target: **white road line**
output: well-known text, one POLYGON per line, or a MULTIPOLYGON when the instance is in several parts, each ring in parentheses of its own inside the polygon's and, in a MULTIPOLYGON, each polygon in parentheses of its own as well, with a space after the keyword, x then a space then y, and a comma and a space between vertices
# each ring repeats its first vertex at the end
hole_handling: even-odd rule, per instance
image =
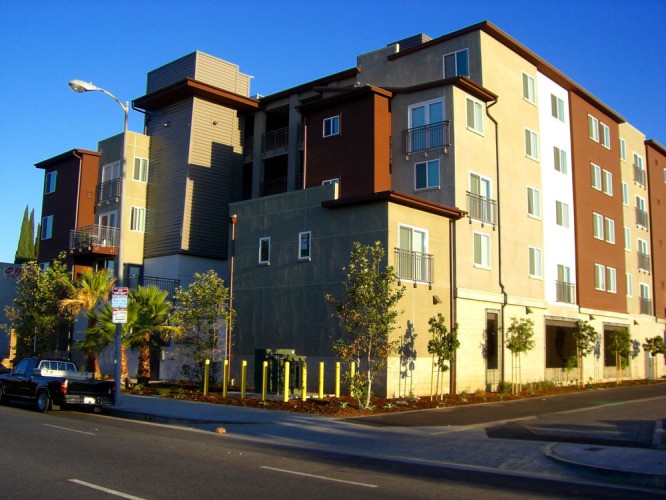
POLYGON ((69 481, 83 486, 123 498, 135 500, 145 500, 145 499, 107 488, 97 485, 76 479, 69 479, 69 481))
POLYGON ((42 424, 46 426, 59 429, 83 434, 90 435, 94 436, 96 434, 92 433, 78 430, 59 426, 48 424, 42 424))
POLYGON ((313 478, 318 479, 336 482, 359 486, 371 488, 377 488, 378 485, 369 484, 350 481, 327 477, 309 474, 295 471, 291 471, 272 467, 266 466, 261 466, 262 469, 266 469, 285 473, 313 478))

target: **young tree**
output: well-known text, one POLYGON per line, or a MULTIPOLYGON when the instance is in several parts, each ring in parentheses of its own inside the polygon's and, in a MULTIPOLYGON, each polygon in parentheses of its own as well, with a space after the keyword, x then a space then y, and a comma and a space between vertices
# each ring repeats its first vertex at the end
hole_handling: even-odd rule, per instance
POLYGON ((339 357, 348 362, 355 361, 358 369, 353 378, 349 380, 353 395, 363 409, 369 407, 372 393, 372 384, 378 371, 386 367, 387 359, 397 348, 397 341, 391 341, 390 336, 396 325, 398 313, 396 307, 404 293, 404 287, 397 285, 397 278, 392 266, 384 266, 385 251, 379 241, 372 246, 367 246, 355 241, 348 264, 346 279, 343 284, 344 298, 340 300, 327 293, 324 298, 334 307, 344 332, 343 337, 333 342, 332 349, 339 357))
POLYGON ((622 379, 622 371, 627 365, 631 351, 632 341, 628 329, 616 329, 609 333, 608 338, 608 343, 607 347, 610 351, 615 353, 616 365, 616 383, 620 383, 622 379))
POLYGON ((576 364, 578 371, 578 385, 583 386, 583 359, 594 350, 597 337, 597 331, 586 321, 582 321, 578 320, 576 324, 576 328, 573 332, 573 337, 576 349, 576 364))
POLYGON ((441 391, 440 388, 440 380, 443 376, 443 373, 449 370, 449 366, 455 358, 456 350, 460 347, 460 343, 458 339, 457 325, 449 332, 443 315, 439 313, 429 319, 429 331, 432 336, 428 343, 428 352, 433 355, 434 363, 437 368, 437 375, 436 392, 441 400, 443 393, 443 379, 441 382, 441 391))
MULTIPOLYGON (((519 393, 522 389, 522 379, 521 354, 527 352, 534 348, 535 342, 533 339, 534 333, 534 322, 530 319, 518 319, 514 317, 511 321, 511 324, 507 331, 506 346, 512 354, 513 361, 512 366, 517 366, 518 378, 517 390, 519 393)), ((512 371, 512 379, 513 377, 513 369, 512 371)))
POLYGON ((657 356, 660 354, 666 354, 666 344, 661 336, 656 336, 651 338, 647 338, 644 344, 642 345, 643 349, 651 355, 653 359, 653 374, 655 379, 659 378, 658 377, 658 369, 657 356))
MULTIPOLYGON (((189 348, 186 353, 194 362, 191 372, 198 379, 202 379, 204 374, 205 360, 218 361, 225 359, 225 349, 226 339, 224 331, 230 316, 229 303, 229 291, 215 271, 210 270, 204 274, 194 273, 194 279, 187 289, 180 287, 175 291, 175 301, 177 305, 172 313, 172 324, 179 327, 180 335, 189 348)), ((215 377, 215 370, 211 370, 211 378, 215 377)))

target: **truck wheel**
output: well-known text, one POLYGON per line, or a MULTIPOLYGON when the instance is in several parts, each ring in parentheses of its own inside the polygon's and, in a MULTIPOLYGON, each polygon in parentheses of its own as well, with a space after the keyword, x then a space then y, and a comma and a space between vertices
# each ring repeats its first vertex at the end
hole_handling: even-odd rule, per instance
POLYGON ((43 413, 49 411, 51 402, 48 391, 42 390, 38 392, 35 402, 35 409, 39 412, 43 413))

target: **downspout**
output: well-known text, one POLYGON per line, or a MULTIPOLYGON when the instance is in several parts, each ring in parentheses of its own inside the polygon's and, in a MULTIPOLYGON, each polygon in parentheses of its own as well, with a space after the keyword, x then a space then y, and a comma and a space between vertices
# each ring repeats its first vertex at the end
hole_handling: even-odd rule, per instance
POLYGON ((151 114, 147 111, 142 109, 135 106, 134 102, 132 102, 132 109, 145 115, 147 117, 144 121, 143 131, 143 135, 147 135, 147 123, 151 118, 151 114))
POLYGON ((488 117, 495 125, 495 139, 496 149, 495 153, 497 188, 497 221, 496 225, 498 236, 498 277, 499 285, 503 298, 500 310, 501 353, 501 361, 500 380, 505 381, 505 358, 504 354, 505 336, 505 320, 504 322, 505 311, 508 301, 508 296, 503 281, 502 254, 501 214, 500 216, 501 207, 500 198, 501 194, 500 185, 499 137, 499 126, 498 122, 490 113, 490 108, 499 102, 497 97, 491 103, 486 106, 486 113, 488 117))
MULTIPOLYGON (((459 219, 449 219, 450 260, 450 285, 451 289, 449 294, 450 300, 450 332, 456 327, 457 319, 457 275, 456 271, 457 267, 456 258, 456 221, 459 219)), ((451 369, 449 393, 456 394, 457 364, 457 352, 454 351, 451 369)))

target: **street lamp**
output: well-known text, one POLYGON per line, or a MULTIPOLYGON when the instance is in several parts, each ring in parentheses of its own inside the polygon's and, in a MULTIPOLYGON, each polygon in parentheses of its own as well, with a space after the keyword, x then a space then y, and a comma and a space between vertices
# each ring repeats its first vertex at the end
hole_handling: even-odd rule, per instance
MULTIPOLYGON (((122 245, 123 221, 123 209, 125 185, 126 173, 126 159, 125 150, 127 142, 128 122, 129 106, 128 102, 122 103, 114 95, 107 91, 90 83, 80 80, 72 80, 68 83, 72 90, 78 93, 82 93, 92 91, 99 91, 109 96, 122 108, 124 115, 124 124, 120 158, 120 173, 121 177, 120 196, 118 209, 119 213, 118 219, 118 242, 117 240, 118 254, 115 268, 116 280, 116 286, 120 287, 124 286, 124 270, 122 245)), ((122 386, 121 385, 122 333, 122 323, 116 323, 115 340, 115 358, 114 371, 115 393, 115 405, 120 404, 122 386)))

